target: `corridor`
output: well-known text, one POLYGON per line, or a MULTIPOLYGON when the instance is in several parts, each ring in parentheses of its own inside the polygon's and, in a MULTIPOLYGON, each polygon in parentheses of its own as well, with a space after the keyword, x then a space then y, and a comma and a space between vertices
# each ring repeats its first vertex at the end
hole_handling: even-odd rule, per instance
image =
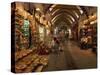
POLYGON ((11 40, 11 68, 12 72, 19 73, 36 72, 55 71, 67 70, 71 70, 88 69, 97 68, 97 53, 98 55, 97 46, 97 7, 89 6, 70 5, 54 4, 37 3, 23 2, 15 2, 11 4, 11 35, 12 39, 11 40))

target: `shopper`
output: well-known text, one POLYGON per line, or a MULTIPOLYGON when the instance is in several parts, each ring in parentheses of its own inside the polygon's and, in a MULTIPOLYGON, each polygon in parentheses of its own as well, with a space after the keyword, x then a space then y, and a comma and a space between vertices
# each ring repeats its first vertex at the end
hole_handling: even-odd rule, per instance
POLYGON ((60 50, 59 49, 60 43, 57 37, 54 37, 54 48, 53 46, 54 53, 59 55, 60 51, 59 53, 60 50))
POLYGON ((82 49, 86 49, 87 48, 87 44, 88 40, 86 36, 83 36, 81 39, 81 47, 82 49))

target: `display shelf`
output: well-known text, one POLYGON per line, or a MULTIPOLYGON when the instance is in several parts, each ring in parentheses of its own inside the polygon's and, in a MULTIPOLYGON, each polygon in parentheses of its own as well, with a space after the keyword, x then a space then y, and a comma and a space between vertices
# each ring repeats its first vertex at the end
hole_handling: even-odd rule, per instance
POLYGON ((42 68, 44 68, 47 64, 48 62, 48 55, 39 55, 36 53, 36 49, 38 48, 35 47, 30 50, 24 50, 16 51, 15 58, 16 56, 15 62, 16 62, 15 66, 15 70, 17 73, 30 72, 35 71, 33 72, 37 71, 40 71, 40 67, 41 69, 42 72, 42 68), (43 67, 41 68, 40 66, 41 66, 43 67))
POLYGON ((48 57, 46 54, 45 56, 43 55, 41 56, 37 54, 32 53, 28 55, 26 56, 28 57, 24 57, 20 60, 16 62, 16 67, 15 65, 16 72, 22 73, 23 72, 30 72, 35 71, 33 72, 39 71, 42 71, 43 67, 45 67, 47 65, 48 61, 48 57), (40 69, 40 66, 44 66, 41 68, 41 70, 40 69))
POLYGON ((15 61, 16 61, 26 56, 32 52, 34 51, 32 50, 22 50, 20 51, 16 51, 15 56, 15 61))
POLYGON ((91 25, 85 25, 83 29, 82 27, 80 30, 80 38, 81 48, 85 48, 86 49, 91 48, 92 44, 92 41, 93 37, 92 39, 93 30, 91 25))

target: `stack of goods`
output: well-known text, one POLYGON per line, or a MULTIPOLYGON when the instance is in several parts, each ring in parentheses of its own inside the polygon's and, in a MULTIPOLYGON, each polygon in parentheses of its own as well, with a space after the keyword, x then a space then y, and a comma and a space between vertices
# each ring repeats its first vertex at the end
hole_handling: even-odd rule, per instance
POLYGON ((38 72, 42 71, 45 66, 47 65, 48 61, 48 55, 39 55, 35 53, 35 50, 23 50, 19 52, 16 52, 15 56, 16 54, 16 58, 15 62, 16 60, 15 67, 15 72, 19 73, 28 72, 34 72, 38 71, 38 72))
POLYGON ((92 44, 92 28, 89 26, 85 26, 85 28, 80 29, 80 40, 81 48, 86 48, 84 49, 91 48, 92 44))
POLYGON ((38 46, 38 54, 41 55, 47 55, 51 52, 50 51, 49 47, 45 44, 43 43, 45 42, 40 42, 40 44, 38 46))
POLYGON ((15 35, 16 33, 15 37, 16 45, 16 50, 19 50, 23 48, 28 48, 29 44, 27 43, 29 43, 28 39, 29 35, 28 37, 29 31, 29 21, 27 20, 25 20, 24 16, 20 13, 17 12, 20 10, 16 10, 15 13, 15 35), (26 35, 27 35, 27 36, 26 37, 26 35))
POLYGON ((18 13, 18 10, 16 10, 15 15, 15 29, 16 39, 15 37, 16 45, 16 50, 20 50, 21 48, 21 42, 23 38, 24 33, 23 35, 22 30, 23 29, 21 29, 23 25, 24 21, 24 17, 18 13))
POLYGON ((15 67, 16 72, 23 72, 27 71, 31 72, 30 71, 28 71, 33 69, 33 67, 34 66, 30 67, 35 59, 37 58, 37 55, 30 54, 28 55, 22 59, 16 62, 15 67), (30 70, 25 70, 28 68, 30 70))
POLYGON ((16 51, 15 54, 15 61, 16 61, 26 56, 32 52, 34 51, 32 50, 22 50, 20 51, 16 51))

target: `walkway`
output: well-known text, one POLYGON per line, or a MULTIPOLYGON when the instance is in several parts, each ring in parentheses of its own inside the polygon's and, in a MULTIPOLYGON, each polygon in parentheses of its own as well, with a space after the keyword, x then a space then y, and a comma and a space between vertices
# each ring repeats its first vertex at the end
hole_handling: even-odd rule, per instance
POLYGON ((64 45, 64 51, 59 53, 60 54, 51 53, 49 57, 49 61, 48 66, 42 71, 52 71, 65 70, 80 69, 92 68, 96 68, 96 65, 97 61, 96 56, 90 49, 88 50, 82 50, 78 47, 76 43, 72 41, 66 41, 66 43, 64 45))

